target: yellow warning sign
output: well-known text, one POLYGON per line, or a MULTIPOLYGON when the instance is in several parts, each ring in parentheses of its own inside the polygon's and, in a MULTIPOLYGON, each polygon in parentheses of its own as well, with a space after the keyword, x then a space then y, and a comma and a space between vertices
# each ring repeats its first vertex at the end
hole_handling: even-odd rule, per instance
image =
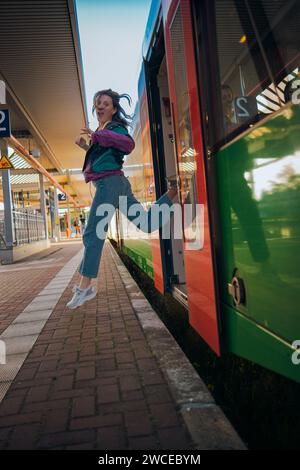
POLYGON ((9 160, 7 156, 3 155, 0 159, 0 170, 3 169, 14 169, 14 167, 10 160, 9 160))

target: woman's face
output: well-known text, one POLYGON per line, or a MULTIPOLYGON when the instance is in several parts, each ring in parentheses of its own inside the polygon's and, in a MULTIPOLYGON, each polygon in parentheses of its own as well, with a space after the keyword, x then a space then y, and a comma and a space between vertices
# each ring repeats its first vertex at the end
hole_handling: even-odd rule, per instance
POLYGON ((105 94, 98 97, 95 105, 97 116, 99 123, 104 123, 108 121, 111 121, 114 114, 116 113, 117 109, 113 107, 113 102, 111 97, 105 94))

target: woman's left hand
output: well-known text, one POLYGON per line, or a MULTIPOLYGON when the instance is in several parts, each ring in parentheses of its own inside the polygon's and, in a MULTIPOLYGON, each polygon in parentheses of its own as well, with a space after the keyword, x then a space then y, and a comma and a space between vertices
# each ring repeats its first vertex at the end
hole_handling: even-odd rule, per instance
POLYGON ((85 127, 81 129, 81 135, 83 134, 87 134, 91 139, 93 132, 90 128, 86 127, 85 127))

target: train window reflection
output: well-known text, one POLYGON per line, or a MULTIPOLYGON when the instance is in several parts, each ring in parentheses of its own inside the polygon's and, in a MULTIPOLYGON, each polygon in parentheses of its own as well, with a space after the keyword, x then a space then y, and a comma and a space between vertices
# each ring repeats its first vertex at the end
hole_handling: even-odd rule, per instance
POLYGON ((221 90, 222 121, 220 127, 222 133, 221 138, 231 134, 235 130, 245 124, 249 124, 258 119, 259 112, 256 100, 256 95, 262 93, 265 88, 263 84, 268 78, 268 71, 256 37, 249 13, 244 2, 227 1, 217 0, 215 3, 217 50, 220 76, 219 79, 221 90))
POLYGON ((215 0, 214 14, 218 63, 221 113, 219 129, 220 135, 216 136, 219 143, 228 141, 265 116, 278 110, 289 102, 293 100, 293 92, 300 89, 299 61, 300 57, 300 2, 281 0, 257 0, 250 2, 242 0, 215 0))

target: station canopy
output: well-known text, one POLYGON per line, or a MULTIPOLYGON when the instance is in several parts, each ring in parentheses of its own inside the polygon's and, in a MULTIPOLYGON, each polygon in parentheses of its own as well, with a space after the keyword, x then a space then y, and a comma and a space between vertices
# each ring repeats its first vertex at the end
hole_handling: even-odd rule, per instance
MULTIPOLYGON (((0 79, 6 83, 6 101, 10 114, 12 135, 31 153, 35 156, 35 150, 39 148, 40 156, 36 157, 41 165, 82 205, 88 206, 91 202, 89 187, 84 181, 81 171, 85 154, 74 142, 81 130, 88 123, 81 52, 75 0, 0 1, 0 79)), ((27 169, 22 178, 16 178, 17 169, 12 176, 13 189, 18 186, 20 191, 25 184, 27 190, 37 179, 30 174, 29 166, 19 163, 16 167, 21 172, 23 167, 27 169)))

